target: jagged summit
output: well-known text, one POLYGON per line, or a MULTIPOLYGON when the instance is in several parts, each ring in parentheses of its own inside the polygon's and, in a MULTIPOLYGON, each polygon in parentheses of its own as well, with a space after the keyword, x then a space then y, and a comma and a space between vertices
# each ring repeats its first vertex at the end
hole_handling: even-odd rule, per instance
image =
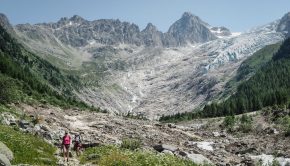
POLYGON ((184 12, 182 16, 182 18, 187 18, 196 17, 198 17, 189 12, 184 12))
POLYGON ((158 31, 157 27, 151 23, 148 23, 146 27, 143 31, 158 31))
POLYGON ((205 25, 205 26, 209 26, 209 24, 203 21, 200 17, 189 12, 184 12, 181 18, 187 20, 194 20, 199 22, 205 25))
POLYGON ((189 12, 184 12, 182 15, 181 19, 185 19, 188 20, 192 19, 200 21, 201 19, 197 16, 189 12))
POLYGON ((69 19, 71 21, 80 23, 87 20, 85 20, 85 19, 78 15, 75 15, 69 19))
POLYGON ((152 46, 156 47, 163 46, 163 33, 159 31, 158 31, 157 27, 152 24, 153 23, 148 23, 146 27, 141 33, 141 39, 146 46, 152 46))
MULTIPOLYGON (((92 21, 88 21, 80 16, 76 15, 69 18, 65 17, 61 18, 57 23, 50 23, 36 24, 39 28, 39 30, 44 29, 52 31, 56 38, 65 43, 74 47, 84 47, 93 42, 94 43, 109 45, 114 45, 127 44, 139 46, 143 45, 150 47, 173 47, 190 44, 201 43, 217 39, 217 36, 209 30, 209 25, 203 21, 197 16, 194 15, 189 12, 185 12, 180 19, 173 24, 166 33, 162 33, 152 23, 148 23, 145 29, 141 31, 135 23, 123 22, 117 19, 101 19, 92 21)), ((16 29, 21 32, 24 29, 20 26, 16 26, 16 29)), ((26 30, 30 30, 26 28, 26 30)))

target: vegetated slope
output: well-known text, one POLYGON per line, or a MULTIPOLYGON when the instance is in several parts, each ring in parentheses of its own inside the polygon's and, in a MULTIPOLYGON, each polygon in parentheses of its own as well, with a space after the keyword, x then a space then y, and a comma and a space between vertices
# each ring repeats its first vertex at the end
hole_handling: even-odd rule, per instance
POLYGON ((77 105, 86 107, 86 104, 78 101, 73 97, 69 98, 64 96, 73 96, 73 93, 71 93, 73 84, 68 82, 68 78, 61 73, 58 69, 46 61, 33 54, 28 51, 23 47, 13 38, 6 31, 1 25, 0 28, 0 55, 1 59, 0 64, 0 83, 1 87, 0 96, 0 103, 6 103, 18 101, 27 102, 39 101, 43 103, 48 103, 57 105, 62 106, 70 106, 77 105))
POLYGON ((220 98, 221 99, 223 99, 227 97, 236 91, 238 85, 252 77, 259 69, 270 61, 275 53, 277 52, 281 44, 280 42, 278 43, 266 46, 255 53, 244 61, 243 62, 238 69, 236 75, 226 84, 225 89, 220 98))
POLYGON ((6 126, 0 124, 0 141, 3 142, 13 151, 14 159, 12 160, 12 164, 20 164, 41 165, 56 165, 57 160, 54 155, 56 148, 52 145, 48 143, 41 138, 37 136, 19 131, 16 130, 10 127, 6 126))
POLYGON ((273 56, 272 60, 259 69, 254 76, 247 81, 238 86, 237 91, 235 94, 225 101, 220 103, 213 103, 204 107, 202 114, 207 117, 211 117, 227 115, 236 114, 258 110, 265 106, 280 105, 286 105, 288 106, 290 98, 290 47, 290 40, 288 37, 283 43, 276 54, 273 56))

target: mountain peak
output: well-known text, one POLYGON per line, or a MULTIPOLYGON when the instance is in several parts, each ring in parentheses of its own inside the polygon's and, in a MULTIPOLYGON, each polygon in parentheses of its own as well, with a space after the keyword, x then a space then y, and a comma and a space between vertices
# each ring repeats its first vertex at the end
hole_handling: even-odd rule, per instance
POLYGON ((146 31, 157 31, 156 25, 155 27, 152 23, 148 23, 145 29, 143 30, 146 31))
POLYGON ((75 15, 69 19, 70 21, 77 22, 81 22, 85 21, 85 19, 78 15, 75 15))
MULTIPOLYGON (((195 21, 198 21, 204 23, 199 17, 189 12, 184 12, 181 18, 183 20, 193 21, 191 20, 195 21)), ((207 23, 204 24, 209 25, 207 23)))
POLYGON ((169 28, 168 33, 169 35, 174 37, 177 41, 177 45, 183 45, 189 43, 201 43, 216 39, 216 36, 208 30, 209 25, 203 21, 197 16, 194 15, 189 12, 185 12, 179 20, 177 21, 169 28))
POLYGON ((196 17, 196 16, 189 12, 184 12, 182 16, 182 18, 187 18, 196 17))

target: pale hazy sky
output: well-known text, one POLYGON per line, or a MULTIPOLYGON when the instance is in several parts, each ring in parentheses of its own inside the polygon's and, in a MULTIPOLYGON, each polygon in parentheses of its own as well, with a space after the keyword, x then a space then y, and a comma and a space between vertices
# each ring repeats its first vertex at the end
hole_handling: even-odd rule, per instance
POLYGON ((228 27, 232 32, 245 31, 255 26, 262 25, 280 18, 286 13, 290 11, 290 0, 0 0, 0 13, 4 13, 9 19, 12 24, 27 23, 56 22, 62 17, 70 17, 74 15, 79 15, 84 18, 90 20, 103 19, 119 19, 122 21, 127 21, 139 25, 141 31, 149 22, 150 22, 157 26, 158 29, 165 32, 174 21, 178 20, 185 11, 191 12, 193 14, 198 16, 203 20, 213 26, 223 26, 228 27))

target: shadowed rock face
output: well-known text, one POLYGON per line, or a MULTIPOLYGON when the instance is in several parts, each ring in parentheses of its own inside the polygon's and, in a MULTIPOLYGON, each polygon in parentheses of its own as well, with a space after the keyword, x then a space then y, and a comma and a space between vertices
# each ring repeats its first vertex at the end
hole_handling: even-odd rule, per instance
POLYGON ((277 31, 285 33, 286 37, 290 37, 290 12, 286 14, 285 14, 280 21, 280 22, 277 28, 277 31))
POLYGON ((5 29, 11 34, 14 34, 14 32, 13 28, 9 22, 8 18, 4 15, 5 14, 0 13, 0 26, 1 26, 5 29))

